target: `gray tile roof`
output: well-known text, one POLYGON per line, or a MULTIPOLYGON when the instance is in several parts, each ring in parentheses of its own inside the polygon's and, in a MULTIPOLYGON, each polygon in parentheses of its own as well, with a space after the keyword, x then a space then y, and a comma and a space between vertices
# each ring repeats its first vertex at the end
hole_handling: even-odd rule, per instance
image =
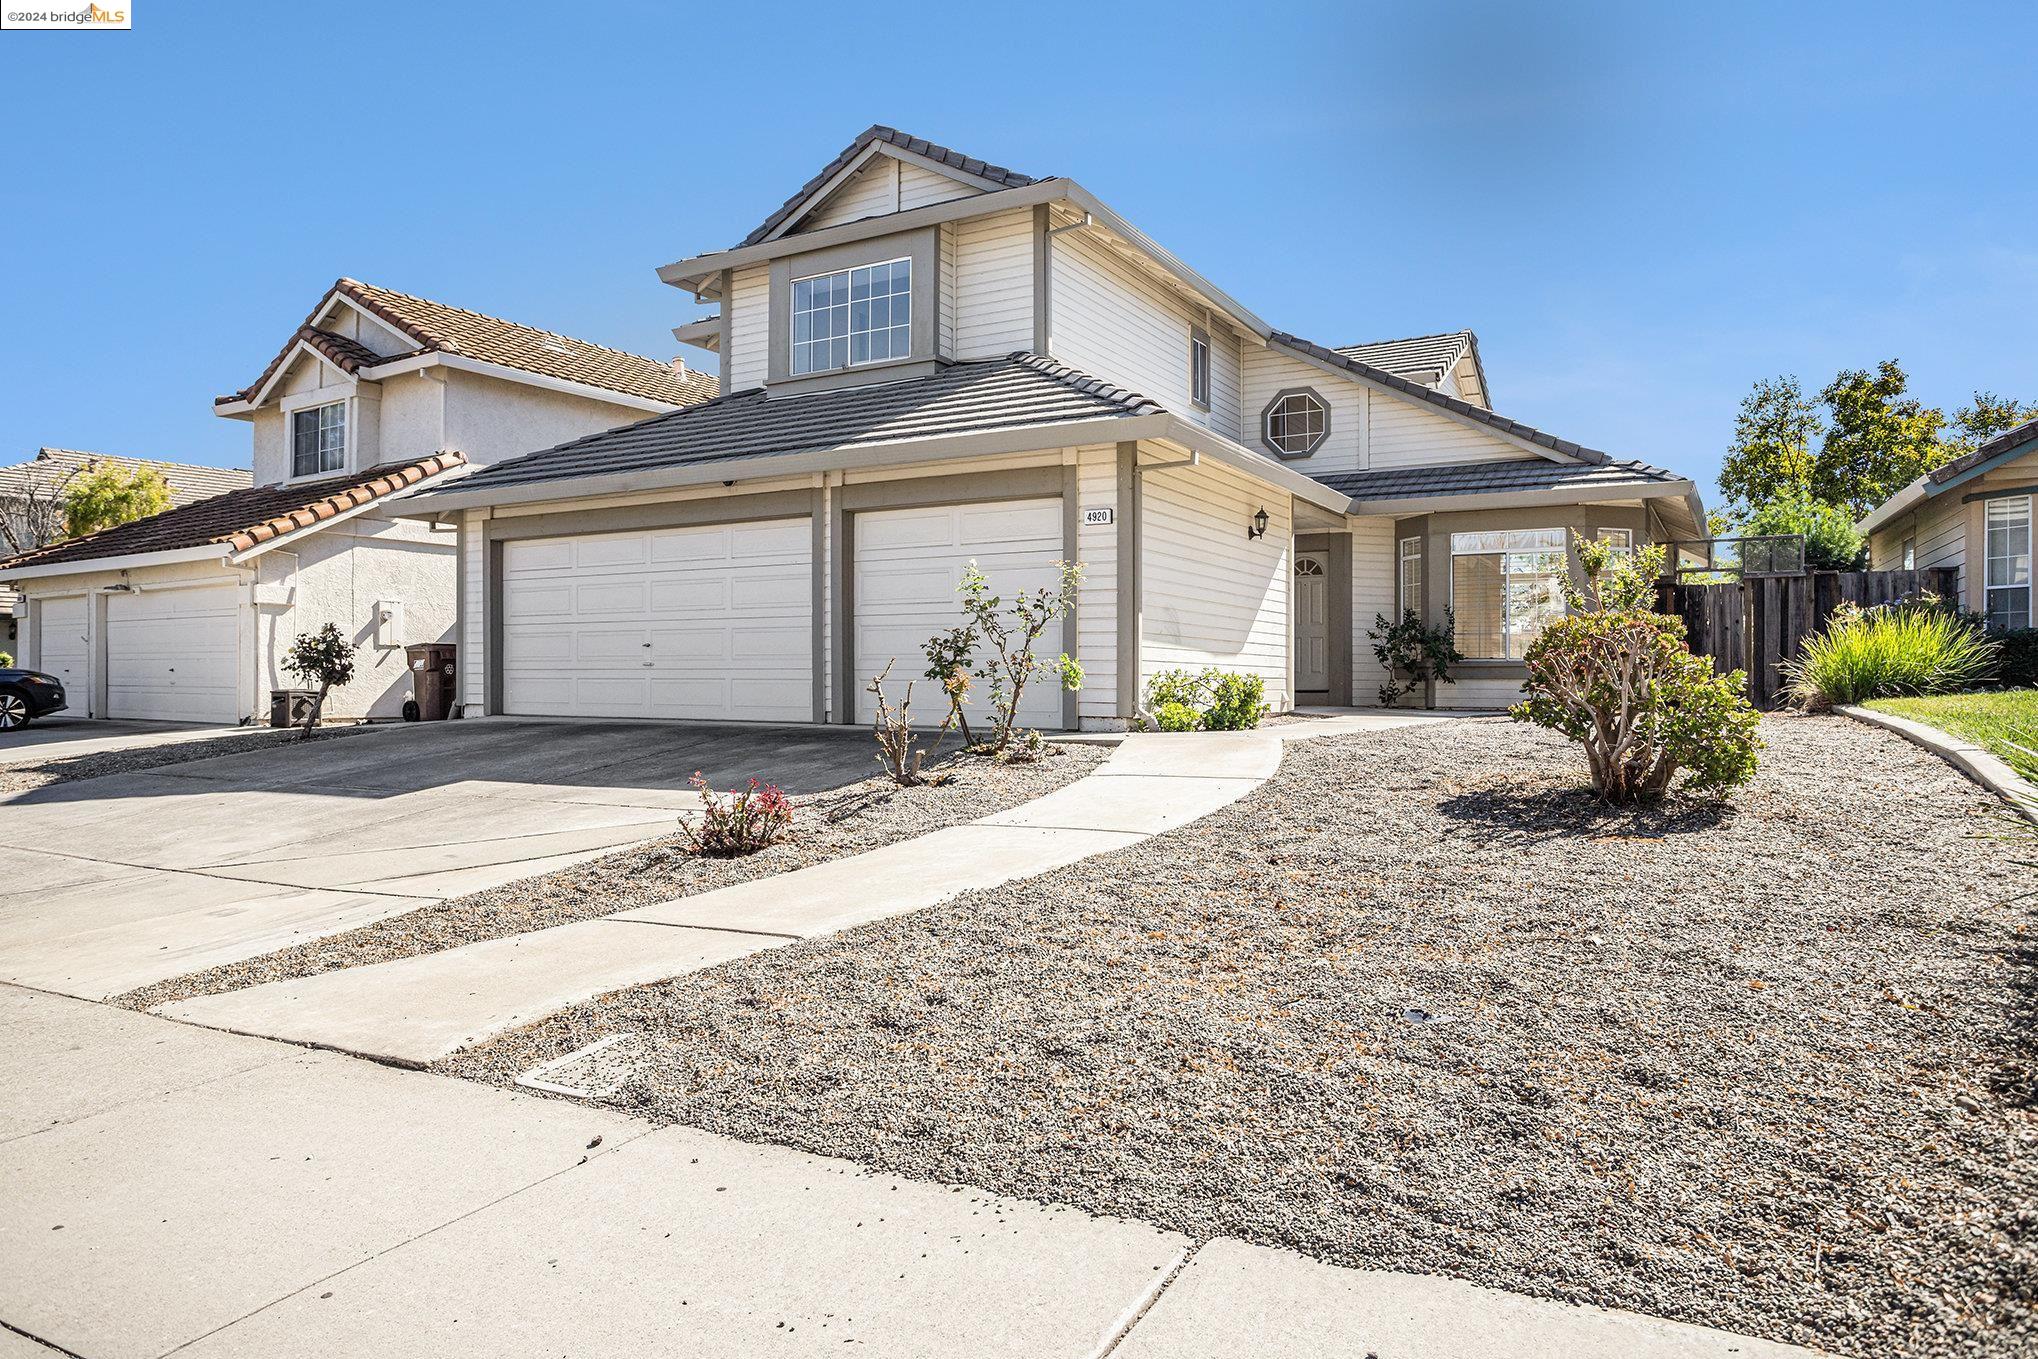
POLYGON ((817 452, 907 440, 1162 413, 1157 403, 1036 355, 1020 353, 998 359, 952 365, 927 377, 804 395, 767 397, 763 389, 750 389, 500 463, 461 479, 453 488, 463 496, 474 491, 596 475, 705 464, 753 457, 817 452))
POLYGON ((1608 454, 1553 435, 1478 406, 1411 381, 1385 369, 1293 335, 1275 331, 1269 339, 1305 355, 1488 426, 1519 439, 1586 462, 1599 463, 1610 461, 1608 454))
POLYGON ((1631 485, 1645 493, 1649 487, 1684 481, 1676 473, 1635 461, 1588 464, 1562 464, 1533 457, 1504 461, 1389 469, 1324 475, 1314 478, 1358 501, 1385 501, 1442 496, 1556 490, 1569 491, 1631 485))
POLYGON ((1927 475, 1932 483, 1943 484, 1976 466, 2026 443, 2038 441, 2038 418, 2025 422, 1991 438, 1974 450, 1935 469, 1927 475))
POLYGON ((1335 347, 1338 354, 1413 380, 1425 373, 1433 373, 1439 376, 1450 371, 1475 340, 1470 330, 1364 343, 1335 347))
POLYGON ((1037 178, 973 158, 945 147, 914 137, 887 126, 874 125, 866 130, 741 241, 739 247, 753 245, 765 240, 811 195, 844 169, 873 142, 884 142, 979 178, 988 180, 1007 188, 1023 187, 1038 182, 1037 178))

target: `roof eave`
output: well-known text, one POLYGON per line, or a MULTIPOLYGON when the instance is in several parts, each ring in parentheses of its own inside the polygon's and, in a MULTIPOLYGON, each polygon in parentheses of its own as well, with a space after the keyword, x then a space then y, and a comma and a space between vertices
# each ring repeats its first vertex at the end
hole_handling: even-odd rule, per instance
POLYGON ((1373 498, 1351 497, 1351 514, 1367 516, 1400 516, 1453 511, 1469 511, 1517 507, 1538 507, 1625 500, 1674 500, 1684 502, 1698 523, 1704 522, 1695 484, 1686 478, 1670 481, 1611 483, 1520 490, 1373 498))
POLYGON ((1945 486, 1935 488, 1927 475, 1916 479, 1858 521, 1855 526, 1857 534, 1867 535, 1879 530, 1896 518, 1939 493, 1945 486))
POLYGON ((14 568, 0 568, 0 580, 12 582, 109 571, 121 571, 186 562, 214 560, 225 566, 231 554, 231 548, 222 543, 206 543, 193 547, 83 559, 14 568))
POLYGON ((1159 436, 1215 461, 1264 481, 1323 508, 1342 514, 1350 511, 1351 497, 1285 463, 1279 462, 1194 422, 1171 414, 1163 417, 1168 423, 1165 433, 1159 436))

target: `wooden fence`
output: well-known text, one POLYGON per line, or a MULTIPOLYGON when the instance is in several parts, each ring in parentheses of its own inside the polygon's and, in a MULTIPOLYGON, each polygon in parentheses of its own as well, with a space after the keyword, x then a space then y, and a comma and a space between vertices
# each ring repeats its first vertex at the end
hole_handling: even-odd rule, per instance
POLYGON ((1760 708, 1778 707, 1787 695, 1783 664, 1796 659, 1806 638, 1819 632, 1839 603, 1851 602, 1864 607, 1892 603, 1927 591, 1948 599, 1956 597, 1959 573, 1952 567, 1923 570, 1864 572, 1816 572, 1792 576, 1753 577, 1723 584, 1665 583, 1660 590, 1659 609, 1683 619, 1692 651, 1712 658, 1716 672, 1746 671, 1750 701, 1760 708))

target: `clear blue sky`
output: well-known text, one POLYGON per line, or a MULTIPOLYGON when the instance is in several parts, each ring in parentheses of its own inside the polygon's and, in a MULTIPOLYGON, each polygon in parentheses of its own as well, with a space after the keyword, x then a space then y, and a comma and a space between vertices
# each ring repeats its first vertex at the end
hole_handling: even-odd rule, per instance
POLYGON ((1695 474, 1708 489, 1741 395, 1757 376, 1793 370, 1817 387, 1839 368, 1900 357, 1925 399, 1952 409, 1977 387, 2038 399, 2038 178, 2032 172, 2030 53, 2038 48, 2038 14, 2029 5, 1817 4, 1394 4, 1078 6, 841 7, 447 4, 288 5, 136 0, 132 34, 0 33, 0 462, 51 445, 245 465, 247 426, 211 416, 210 397, 250 381, 331 280, 342 274, 665 358, 693 301, 654 280, 655 265, 734 241, 867 124, 881 121, 1036 175, 1072 175, 1276 325, 1333 344, 1469 326, 1477 331, 1499 410, 1570 438, 1695 474))

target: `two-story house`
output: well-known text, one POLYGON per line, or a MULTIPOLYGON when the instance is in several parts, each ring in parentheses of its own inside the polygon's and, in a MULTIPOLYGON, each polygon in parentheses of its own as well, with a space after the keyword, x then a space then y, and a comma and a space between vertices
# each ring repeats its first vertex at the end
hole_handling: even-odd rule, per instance
POLYGON ((329 289, 251 385, 215 400, 215 413, 252 427, 253 483, 108 530, 20 553, 0 563, 0 578, 25 596, 22 662, 63 679, 74 715, 227 723, 263 719, 270 691, 299 685, 280 665, 294 637, 333 622, 358 648, 354 681, 331 695, 333 717, 395 717, 411 691, 404 646, 449 638, 455 627, 458 566, 454 535, 389 513, 401 495, 532 449, 679 409, 714 395, 715 379, 650 359, 342 278, 329 289))
POLYGON ((1493 412, 1476 343, 1464 332, 1338 348, 1279 331, 1071 179, 1030 177, 879 126, 865 132, 736 245, 666 265, 659 275, 714 310, 674 334, 718 354, 722 397, 512 460, 408 500, 399 511, 460 533, 464 701, 469 713, 856 723, 872 716, 868 680, 895 658, 894 678, 919 675, 925 638, 958 622, 955 583, 974 560, 1004 596, 1050 582, 1059 559, 1083 564, 1078 606, 1058 639, 1086 673, 1079 693, 1035 689, 1025 715, 1042 727, 1117 727, 1134 715, 1155 670, 1210 665, 1262 675, 1274 704, 1371 702, 1381 677, 1365 635, 1377 616, 1411 608, 1438 622, 1450 608, 1467 661, 1444 703, 1485 708, 1517 695, 1523 649, 1564 606, 1561 586, 1586 535, 1636 542, 1702 537, 1703 511, 1690 481, 1559 438, 1493 412))

